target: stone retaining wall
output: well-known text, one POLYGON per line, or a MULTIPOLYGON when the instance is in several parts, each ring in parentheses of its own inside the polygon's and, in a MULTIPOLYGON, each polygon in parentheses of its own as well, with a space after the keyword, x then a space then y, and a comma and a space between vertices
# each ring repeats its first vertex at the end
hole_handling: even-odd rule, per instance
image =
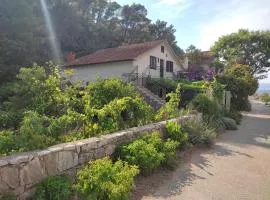
MULTIPOLYGON (((164 121, 139 127, 136 127, 108 135, 81 140, 69 143, 65 143, 50 147, 44 150, 37 151, 18 154, 12 156, 2 157, 0 159, 0 196, 8 194, 16 195, 19 200, 24 200, 33 194, 35 189, 35 185, 47 177, 64 173, 70 173, 75 175, 78 168, 92 160, 112 155, 117 145, 122 143, 131 141, 140 136, 155 131, 159 131, 163 135, 166 122, 164 121)), ((191 115, 171 120, 182 123, 188 119, 201 119, 200 113, 195 115, 191 115)))

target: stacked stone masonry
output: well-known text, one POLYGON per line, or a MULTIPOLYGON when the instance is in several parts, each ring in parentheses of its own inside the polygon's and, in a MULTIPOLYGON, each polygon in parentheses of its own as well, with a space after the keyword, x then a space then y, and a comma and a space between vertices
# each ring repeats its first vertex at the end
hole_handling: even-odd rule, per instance
MULTIPOLYGON (((18 200, 23 200, 33 195, 36 185, 47 177, 59 174, 68 173, 75 175, 78 168, 79 168, 90 161, 107 156, 111 156, 114 152, 116 146, 122 143, 131 141, 143 135, 148 134, 154 131, 159 131, 162 135, 164 132, 166 122, 165 121, 138 127, 136 127, 108 135, 81 140, 69 143, 65 143, 50 147, 46 149, 32 152, 23 153, 5 157, 0 157, 0 195, 16 195, 18 200)), ((201 115, 199 114, 181 117, 177 119, 172 120, 181 123, 191 118, 201 120, 201 115)))

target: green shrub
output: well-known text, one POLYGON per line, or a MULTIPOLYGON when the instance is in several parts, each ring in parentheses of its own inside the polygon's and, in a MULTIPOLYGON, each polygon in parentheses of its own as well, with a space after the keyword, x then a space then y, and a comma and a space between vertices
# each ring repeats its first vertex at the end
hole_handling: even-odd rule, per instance
POLYGON ((224 116, 227 117, 234 119, 237 124, 239 125, 241 122, 243 117, 241 113, 238 111, 234 109, 229 110, 231 111, 224 110, 224 116))
POLYGON ((251 111, 251 106, 248 100, 248 96, 253 95, 256 91, 258 87, 258 81, 254 76, 250 67, 250 66, 246 65, 231 63, 226 69, 224 76, 217 77, 217 81, 222 84, 227 86, 224 88, 228 91, 231 91, 232 96, 231 103, 231 107, 239 111, 243 110, 247 111, 251 111))
POLYGON ((89 122, 87 126, 87 131, 90 137, 91 136, 105 134, 112 132, 117 130, 124 129, 140 125, 151 122, 153 115, 153 111, 151 107, 145 103, 142 99, 138 98, 125 97, 120 99, 116 99, 107 104, 101 109, 94 109, 90 107, 87 107, 86 111, 89 122))
POLYGON ((211 84, 212 94, 215 100, 220 104, 221 104, 224 96, 225 89, 225 85, 220 84, 217 80, 218 79, 214 79, 213 83, 212 81, 211 84))
POLYGON ((17 150, 15 146, 15 137, 16 137, 14 133, 11 131, 0 131, 0 155, 7 155, 15 150, 15 151, 17 150))
POLYGON ((0 155, 8 155, 12 153, 19 152, 32 151, 30 150, 42 149, 49 146, 53 144, 55 144, 55 140, 52 138, 48 136, 35 134, 31 133, 25 133, 15 134, 14 132, 8 131, 0 131, 0 155))
POLYGON ((209 145, 209 146, 213 145, 216 137, 216 132, 214 128, 210 128, 209 126, 202 122, 195 120, 188 120, 183 126, 184 131, 188 133, 188 141, 192 144, 194 145, 199 144, 209 145))
POLYGON ((175 122, 167 122, 165 126, 166 130, 166 137, 178 142, 179 142, 179 145, 183 145, 187 142, 188 138, 188 134, 183 131, 182 127, 179 123, 175 122))
POLYGON ((72 193, 70 180, 69 179, 66 175, 63 175, 59 176, 55 176, 49 177, 40 183, 38 186, 35 194, 34 197, 35 200, 66 200, 70 199, 72 193))
POLYGON ((139 171, 137 167, 128 165, 127 163, 120 160, 114 163, 108 158, 103 158, 89 163, 87 166, 79 171, 77 177, 77 181, 75 187, 80 195, 82 196, 82 199, 101 200, 129 200, 129 194, 133 186, 134 177, 138 174, 139 171))
POLYGON ((268 93, 263 93, 263 95, 262 93, 260 97, 262 101, 266 103, 270 101, 270 97, 268 93))
POLYGON ((208 87, 207 83, 206 81, 202 81, 192 82, 186 80, 180 79, 179 79, 175 81, 174 80, 161 78, 162 79, 156 79, 150 78, 152 79, 146 79, 146 85, 150 90, 154 90, 154 87, 157 87, 165 89, 167 92, 171 92, 176 90, 179 83, 181 85, 181 89, 184 90, 188 90, 198 92, 204 92, 206 87, 208 87))
POLYGON ((165 158, 163 162, 162 161, 162 165, 168 168, 174 168, 176 162, 175 157, 176 159, 176 150, 179 145, 179 142, 169 139, 168 139, 162 144, 162 148, 161 150, 164 154, 164 158, 165 158))
POLYGON ((120 159, 126 161, 130 164, 139 166, 141 172, 145 175, 149 174, 156 168, 165 160, 165 156, 164 153, 160 152, 158 148, 161 148, 162 142, 161 138, 159 137, 155 134, 154 134, 149 137, 145 137, 140 139, 138 139, 131 143, 126 145, 122 145, 120 148, 119 153, 120 159))
POLYGON ((237 125, 234 119, 226 117, 223 117, 222 120, 227 130, 237 130, 237 128, 238 130, 237 125))
POLYGON ((138 94, 133 86, 124 82, 123 80, 116 78, 109 78, 111 79, 102 80, 98 80, 95 82, 91 84, 86 87, 85 92, 86 93, 83 98, 84 104, 97 109, 102 108, 103 106, 116 99, 119 99, 125 97, 131 97, 133 98, 138 97, 138 94))
POLYGON ((46 125, 48 126, 50 123, 50 119, 45 116, 42 116, 37 113, 38 112, 32 111, 28 111, 24 113, 24 116, 22 121, 20 124, 19 132, 22 134, 27 135, 33 134, 44 135, 48 135, 48 131, 46 125))
POLYGON ((0 134, 1 139, 0 146, 0 154, 5 155, 14 152, 26 151, 44 148, 62 141, 71 141, 86 138, 93 136, 107 134, 119 130, 141 125, 152 122, 154 119, 153 109, 146 103, 142 99, 131 84, 126 83, 120 79, 114 79, 100 80, 82 89, 80 83, 75 83, 71 82, 71 72, 67 72, 65 76, 60 75, 58 69, 50 63, 43 67, 35 65, 31 67, 21 68, 16 80, 12 82, 0 87, 0 102, 1 106, 0 119, 0 130, 11 130, 15 133, 9 134, 0 134))
POLYGON ((0 200, 16 200, 16 197, 12 196, 4 196, 0 198, 0 200))
POLYGON ((174 163, 176 154, 176 150, 180 142, 169 139, 163 141, 161 137, 159 132, 154 132, 151 134, 146 136, 140 137, 142 138, 136 140, 129 144, 124 144, 117 148, 116 152, 116 156, 123 160, 128 162, 129 164, 138 165, 142 174, 147 175, 149 174, 156 168, 161 164, 167 167, 172 167, 174 163))
POLYGON ((212 100, 209 98, 204 94, 199 94, 192 100, 192 104, 195 108, 196 109, 203 114, 203 117, 206 122, 209 123, 212 119, 217 120, 221 118, 222 114, 221 110, 219 107, 219 106, 216 101, 212 100))
POLYGON ((155 117, 155 120, 158 121, 171 119, 177 117, 179 117, 180 113, 179 108, 179 104, 181 100, 180 97, 180 92, 181 88, 179 83, 177 87, 177 88, 174 93, 173 91, 165 96, 169 98, 169 101, 164 104, 158 111, 155 117))
POLYGON ((151 135, 147 135, 141 138, 147 142, 147 144, 151 144, 155 147, 158 152, 163 154, 164 155, 164 159, 161 162, 161 164, 167 167, 171 168, 174 163, 176 154, 176 150, 178 146, 179 148, 180 142, 178 141, 176 141, 170 138, 168 139, 162 140, 161 136, 160 138, 160 133, 156 131, 157 132, 153 132, 151 135))
POLYGON ((39 149, 43 149, 49 146, 56 144, 56 142, 54 138, 49 136, 36 134, 34 133, 20 133, 20 134, 16 136, 15 143, 16 146, 19 152, 23 152, 35 150, 39 149))

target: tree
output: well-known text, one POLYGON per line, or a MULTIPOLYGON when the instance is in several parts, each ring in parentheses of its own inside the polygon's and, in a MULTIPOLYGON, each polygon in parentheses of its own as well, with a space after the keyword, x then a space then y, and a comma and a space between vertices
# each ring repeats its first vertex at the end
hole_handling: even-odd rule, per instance
MULTIPOLYGON (((154 40, 166 39, 178 55, 183 55, 183 50, 178 47, 175 38, 175 28, 163 21, 159 20, 153 24, 147 16, 147 10, 143 5, 139 4, 125 5, 121 7, 117 2, 104 0, 46 0, 61 52, 65 59, 70 52, 74 52, 77 57, 85 55, 101 49, 115 47, 119 46, 123 43, 136 43, 154 40)), ((44 63, 53 58, 47 28, 41 8, 40 1, 30 0, 2 0, 0 8, 0 26, 2 31, 0 34, 0 84, 14 79, 16 74, 22 66, 31 66, 34 62, 44 67, 44 63)))
POLYGON ((236 33, 233 33, 222 37, 217 41, 211 49, 216 55, 220 60, 227 64, 230 62, 235 62, 246 65, 250 66, 252 74, 261 75, 269 71, 270 67, 270 31, 252 31, 241 29, 236 33))
POLYGON ((190 63, 193 65, 195 64, 199 64, 201 60, 201 50, 196 48, 194 45, 190 45, 186 50, 186 54, 190 63))
POLYGON ((156 22, 149 25, 149 27, 150 33, 154 40, 165 40, 171 45, 173 49, 177 54, 177 55, 182 56, 184 55, 184 51, 177 45, 175 34, 176 31, 173 25, 166 26, 169 24, 167 22, 159 20, 156 21, 156 22))
POLYGON ((27 65, 44 60, 47 60, 49 57, 49 50, 46 44, 47 40, 46 34, 43 34, 43 28, 36 16, 36 4, 34 0, 25 1, 7 0, 2 0, 0 8, 0 25, 1 29, 0 40, 0 84, 4 82, 8 81, 14 78, 18 71, 21 65, 27 65))
POLYGON ((122 33, 123 41, 128 43, 141 42, 147 40, 147 36, 149 36, 148 31, 148 27, 150 23, 150 21, 147 17, 147 10, 143 5, 139 4, 134 4, 130 5, 126 5, 122 8, 120 24, 122 28, 122 33))

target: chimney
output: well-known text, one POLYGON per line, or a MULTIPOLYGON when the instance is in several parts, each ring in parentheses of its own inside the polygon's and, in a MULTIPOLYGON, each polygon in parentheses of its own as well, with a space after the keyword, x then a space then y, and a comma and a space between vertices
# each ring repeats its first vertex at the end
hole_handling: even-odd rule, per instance
POLYGON ((71 62, 75 60, 76 58, 75 54, 72 52, 70 52, 66 57, 66 61, 69 62, 71 62))

